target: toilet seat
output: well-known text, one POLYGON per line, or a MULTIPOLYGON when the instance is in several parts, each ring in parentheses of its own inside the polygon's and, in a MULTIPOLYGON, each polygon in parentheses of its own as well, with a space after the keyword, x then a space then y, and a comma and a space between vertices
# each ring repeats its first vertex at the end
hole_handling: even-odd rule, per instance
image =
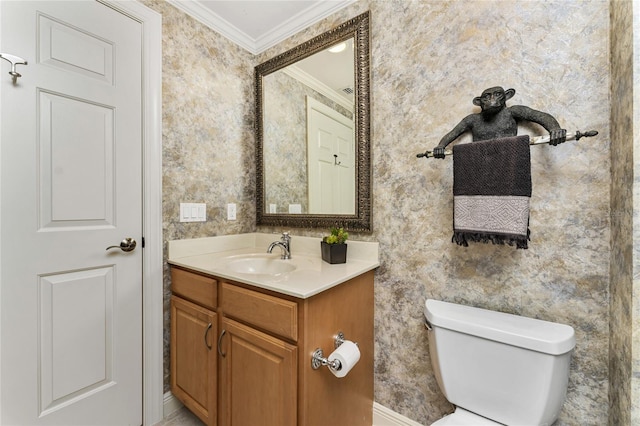
POLYGON ((452 414, 446 416, 432 424, 431 426, 497 426, 501 424, 458 407, 456 409, 452 414))

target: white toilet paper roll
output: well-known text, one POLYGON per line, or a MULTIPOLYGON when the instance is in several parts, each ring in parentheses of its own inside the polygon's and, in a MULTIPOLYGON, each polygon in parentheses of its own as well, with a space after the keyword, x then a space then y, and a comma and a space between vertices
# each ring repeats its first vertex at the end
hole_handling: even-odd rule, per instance
POLYGON ((345 340, 336 350, 329 355, 328 360, 331 361, 337 360, 341 363, 339 369, 335 370, 331 367, 330 370, 336 377, 340 378, 345 377, 354 366, 360 360, 360 352, 358 347, 353 341, 345 340))

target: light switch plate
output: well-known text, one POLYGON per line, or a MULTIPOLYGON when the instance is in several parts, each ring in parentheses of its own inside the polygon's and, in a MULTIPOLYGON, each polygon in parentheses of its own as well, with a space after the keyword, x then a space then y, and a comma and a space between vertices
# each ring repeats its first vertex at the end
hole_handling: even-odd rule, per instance
POLYGON ((236 204, 234 203, 231 203, 227 204, 227 220, 236 220, 236 204))
POLYGON ((206 222, 206 203, 180 203, 180 222, 206 222))
POLYGON ((292 214, 299 214, 302 212, 301 209, 301 204, 289 204, 289 213, 292 214))

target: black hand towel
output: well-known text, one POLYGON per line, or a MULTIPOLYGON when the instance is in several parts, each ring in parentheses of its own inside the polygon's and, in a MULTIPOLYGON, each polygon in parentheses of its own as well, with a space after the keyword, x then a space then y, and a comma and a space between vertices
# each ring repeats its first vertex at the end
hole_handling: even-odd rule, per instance
POLYGON ((459 245, 468 246, 468 241, 515 245, 519 248, 526 249, 529 235, 528 225, 529 217, 529 204, 531 193, 531 172, 529 142, 529 136, 518 136, 456 145, 453 150, 454 191, 454 235, 452 240, 459 245))

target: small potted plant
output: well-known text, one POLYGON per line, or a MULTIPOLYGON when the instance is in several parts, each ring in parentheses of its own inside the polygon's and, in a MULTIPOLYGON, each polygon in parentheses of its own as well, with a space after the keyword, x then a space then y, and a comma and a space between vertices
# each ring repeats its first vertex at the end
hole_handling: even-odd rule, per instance
POLYGON ((346 261, 347 246, 346 241, 348 238, 348 233, 342 228, 337 228, 333 227, 331 231, 330 235, 323 237, 321 244, 322 259, 327 263, 334 264, 345 263, 346 261))

